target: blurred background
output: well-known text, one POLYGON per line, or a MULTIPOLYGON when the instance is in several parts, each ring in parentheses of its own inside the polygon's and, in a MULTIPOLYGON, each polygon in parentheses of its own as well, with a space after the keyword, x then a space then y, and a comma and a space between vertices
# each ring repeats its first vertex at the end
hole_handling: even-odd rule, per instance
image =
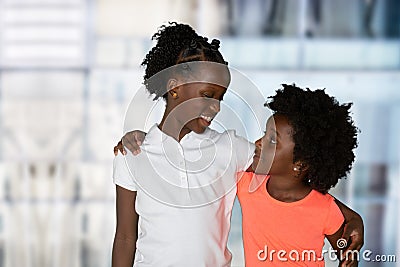
MULTIPOLYGON (((82 267, 108 267, 111 262, 111 249, 115 226, 115 187, 112 182, 113 147, 122 135, 125 110, 142 81, 143 70, 139 65, 152 44, 150 38, 160 25, 168 21, 189 22, 200 34, 220 39, 222 53, 231 66, 246 74, 257 86, 265 97, 272 95, 281 83, 295 83, 301 87, 324 88, 340 101, 352 102, 355 121, 360 130, 356 162, 349 178, 340 183, 331 193, 361 214, 365 223, 365 241, 364 250, 368 249, 387 261, 395 261, 390 255, 396 256, 397 262, 361 262, 359 266, 400 266, 400 121, 400 1, 394 0, 156 0, 148 1, 126 0, 0 0, 0 267, 82 267)), ((233 266, 244 266, 241 242, 240 209, 235 205, 229 246, 233 253, 233 266)))

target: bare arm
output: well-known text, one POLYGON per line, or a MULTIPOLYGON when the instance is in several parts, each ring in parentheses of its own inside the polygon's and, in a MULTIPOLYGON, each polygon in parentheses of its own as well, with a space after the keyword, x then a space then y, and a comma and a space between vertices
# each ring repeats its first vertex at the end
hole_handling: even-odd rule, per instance
POLYGON ((345 227, 343 223, 342 225, 337 232, 332 235, 326 235, 326 237, 330 243, 332 247, 336 252, 336 254, 339 260, 339 265, 337 266, 346 267, 357 267, 358 265, 358 259, 356 254, 352 253, 347 253, 349 245, 344 241, 342 237, 343 235, 345 227))
MULTIPOLYGON (((362 218, 360 215, 335 198, 335 202, 338 206, 342 213, 345 219, 345 223, 341 238, 345 239, 348 244, 347 249, 342 253, 345 254, 352 255, 351 251, 360 251, 364 243, 364 226, 362 218)), ((357 266, 357 261, 354 261, 350 256, 343 261, 343 266, 357 266)))
POLYGON ((362 218, 358 213, 351 209, 341 202, 335 198, 335 202, 340 209, 345 219, 345 225, 342 237, 343 238, 350 242, 349 250, 357 250, 359 251, 362 247, 364 243, 364 226, 362 218))
POLYGON ((135 210, 136 192, 125 189, 117 185, 116 190, 117 195, 116 200, 117 222, 116 231, 114 239, 112 254, 112 267, 132 267, 133 265, 135 254, 136 249, 138 218, 139 217, 135 210))

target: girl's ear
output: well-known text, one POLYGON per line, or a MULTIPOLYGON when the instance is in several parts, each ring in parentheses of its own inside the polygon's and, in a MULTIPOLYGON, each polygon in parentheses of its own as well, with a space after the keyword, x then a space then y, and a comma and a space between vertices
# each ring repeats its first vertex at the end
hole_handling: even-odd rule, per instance
POLYGON ((177 87, 177 80, 175 79, 169 79, 167 84, 167 88, 168 92, 172 91, 173 90, 177 87))
POLYGON ((300 175, 300 174, 304 173, 308 170, 309 166, 308 165, 301 161, 297 161, 293 164, 294 168, 293 166, 293 171, 294 171, 300 175))
POLYGON ((177 80, 175 79, 169 79, 167 85, 168 93, 171 95, 173 99, 177 99, 178 97, 177 88, 178 90, 177 84, 177 80))

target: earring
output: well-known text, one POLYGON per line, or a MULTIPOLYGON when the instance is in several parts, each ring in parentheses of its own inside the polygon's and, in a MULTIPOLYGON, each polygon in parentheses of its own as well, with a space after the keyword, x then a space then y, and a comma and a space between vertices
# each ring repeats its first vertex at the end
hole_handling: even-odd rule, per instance
POLYGON ((293 170, 296 171, 298 170, 297 167, 294 167, 293 170))
POLYGON ((173 92, 172 95, 172 97, 176 99, 178 96, 179 95, 175 92, 173 92))

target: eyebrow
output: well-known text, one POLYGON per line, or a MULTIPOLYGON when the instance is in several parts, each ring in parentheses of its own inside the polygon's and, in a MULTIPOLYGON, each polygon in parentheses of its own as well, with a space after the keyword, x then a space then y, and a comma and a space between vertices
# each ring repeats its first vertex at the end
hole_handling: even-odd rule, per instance
MULTIPOLYGON (((213 90, 217 90, 218 89, 215 85, 214 87, 213 84, 210 84, 210 88, 206 88, 203 90, 199 92, 203 93, 209 90, 209 89, 213 90)), ((225 95, 226 91, 225 92, 225 93, 224 93, 220 96, 218 100, 221 101, 223 101, 225 95)), ((216 92, 214 91, 211 93, 215 94, 216 92)), ((224 86, 225 90, 227 90, 226 86, 225 88, 224 86)))
POLYGON ((278 133, 275 128, 270 128, 272 127, 268 128, 275 133, 276 133, 277 136, 280 137, 279 131, 278 133))

